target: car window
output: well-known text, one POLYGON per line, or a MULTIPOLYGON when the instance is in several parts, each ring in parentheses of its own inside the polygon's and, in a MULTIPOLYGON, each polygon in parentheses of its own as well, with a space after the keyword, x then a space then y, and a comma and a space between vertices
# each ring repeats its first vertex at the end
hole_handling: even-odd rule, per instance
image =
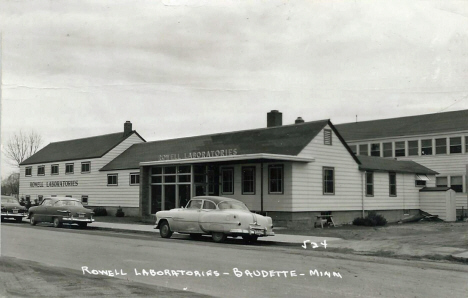
POLYGON ((244 204, 240 202, 230 201, 223 201, 218 204, 218 208, 222 210, 230 209, 234 209, 239 210, 249 211, 249 210, 244 204))
POLYGON ((202 210, 203 209, 216 209, 216 207, 215 203, 214 203, 211 201, 209 201, 205 200, 203 206, 202 210))
POLYGON ((191 200, 188 204, 186 208, 189 209, 200 209, 202 205, 202 201, 200 200, 191 200))
POLYGON ((82 206, 80 202, 71 200, 64 200, 62 201, 58 201, 53 205, 56 206, 82 206))
POLYGON ((42 204, 42 206, 51 206, 52 205, 52 201, 50 200, 44 200, 42 204))

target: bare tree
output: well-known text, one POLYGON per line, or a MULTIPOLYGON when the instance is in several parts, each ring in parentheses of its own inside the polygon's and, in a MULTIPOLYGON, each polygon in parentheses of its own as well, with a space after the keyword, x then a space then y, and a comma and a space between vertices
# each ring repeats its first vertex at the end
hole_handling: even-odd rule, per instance
POLYGON ((1 185, 1 194, 4 195, 17 195, 19 192, 19 182, 20 174, 18 173, 12 173, 9 177, 2 180, 1 185))
POLYGON ((9 159, 11 164, 18 167, 20 163, 38 151, 42 143, 42 138, 39 134, 34 131, 30 131, 29 133, 26 133, 21 130, 10 137, 4 148, 5 154, 8 159, 9 159))

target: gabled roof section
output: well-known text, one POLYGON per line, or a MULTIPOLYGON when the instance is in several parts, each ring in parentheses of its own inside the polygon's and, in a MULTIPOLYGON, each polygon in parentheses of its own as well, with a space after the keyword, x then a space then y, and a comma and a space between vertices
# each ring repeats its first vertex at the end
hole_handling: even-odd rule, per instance
POLYGON ((51 143, 46 146, 24 161, 19 165, 26 165, 51 162, 56 162, 83 159, 99 158, 103 156, 119 144, 130 136, 134 134, 138 135, 144 142, 145 140, 135 131, 125 137, 123 132, 122 132, 91 137, 71 140, 51 143))
POLYGON ((438 173, 417 163, 413 161, 404 161, 398 160, 379 157, 369 156, 363 156, 359 155, 361 156, 357 156, 361 163, 360 170, 375 171, 393 172, 404 173, 425 174, 434 175, 438 174, 438 173))
POLYGON ((139 163, 159 160, 159 155, 176 154, 182 156, 186 153, 232 149, 237 149, 237 155, 262 153, 271 154, 291 155, 293 156, 298 155, 327 124, 329 124, 329 120, 322 120, 311 122, 257 129, 190 137, 135 144, 102 168, 101 171, 119 170, 126 169, 134 169, 139 168, 139 163))
POLYGON ((352 141, 404 136, 451 132, 468 130, 468 110, 457 111, 431 114, 404 117, 360 122, 334 125, 338 130, 346 141, 352 141))

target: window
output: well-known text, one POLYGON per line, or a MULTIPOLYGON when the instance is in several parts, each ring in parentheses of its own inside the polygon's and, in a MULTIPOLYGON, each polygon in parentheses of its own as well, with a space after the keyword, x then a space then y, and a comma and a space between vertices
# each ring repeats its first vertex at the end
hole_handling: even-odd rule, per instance
POLYGON ((392 144, 391 142, 389 143, 383 143, 383 157, 392 157, 392 144))
POLYGON ((324 144, 327 145, 332 145, 332 131, 329 129, 324 129, 324 144))
POLYGON ((465 136, 465 153, 468 153, 468 136, 465 136))
POLYGON ((255 167, 242 167, 242 194, 255 194, 255 167))
POLYGON ((373 176, 373 172, 366 172, 366 196, 373 196, 374 194, 374 185, 373 176))
POLYGON ((450 154, 462 153, 462 141, 461 137, 454 137, 449 139, 450 141, 450 154))
POLYGON ((41 165, 43 166, 38 166, 37 170, 37 174, 38 176, 42 176, 45 175, 45 166, 41 165))
POLYGON ((334 179, 334 168, 326 167, 324 167, 323 170, 323 194, 334 194, 334 184, 335 186, 334 179))
POLYGON ((450 179, 451 184, 451 188, 456 192, 460 192, 459 193, 463 192, 463 177, 461 176, 451 176, 450 179))
POLYGON ((81 173, 89 173, 90 171, 90 162, 82 162, 81 165, 81 173))
POLYGON ((403 141, 399 142, 395 142, 395 157, 398 157, 405 156, 405 142, 403 141))
POLYGON ((59 173, 59 165, 57 164, 53 164, 55 165, 51 165, 51 174, 54 175, 58 175, 59 173))
POLYGON ((82 204, 84 205, 88 205, 88 196, 86 195, 82 195, 81 200, 82 204))
POLYGON ((359 145, 359 155, 363 155, 367 156, 369 155, 368 152, 368 144, 363 144, 359 145))
POLYGON ((371 144, 371 156, 380 156, 380 144, 378 143, 373 143, 375 144, 371 144))
POLYGON ((117 186, 118 184, 118 174, 108 174, 107 177, 107 185, 110 186, 117 186))
POLYGON ((436 144, 436 154, 447 154, 447 142, 446 138, 440 138, 442 139, 437 139, 435 140, 436 144))
POLYGON ((189 209, 200 209, 202 206, 202 200, 191 200, 188 204, 186 208, 189 209))
POLYGON ((416 140, 414 141, 408 141, 408 155, 411 156, 415 156, 419 155, 418 145, 418 141, 416 140))
POLYGON ((212 209, 216 209, 216 205, 211 201, 209 201, 205 200, 203 204, 203 208, 201 209, 207 209, 211 210, 212 209))
POLYGON ((72 195, 66 195, 66 197, 71 198, 72 198, 72 195))
POLYGON ((425 187, 427 183, 428 180, 429 182, 429 177, 428 179, 427 175, 421 174, 416 174, 415 177, 415 186, 421 186, 425 187))
POLYGON ((47 199, 45 199, 41 205, 44 206, 51 206, 53 205, 51 200, 47 199))
POLYGON ((448 181, 447 177, 436 177, 436 186, 439 187, 447 187, 448 185, 448 181))
POLYGON ((43 195, 38 195, 38 202, 40 205, 43 200, 43 195))
POLYGON ((74 164, 72 163, 67 163, 66 165, 66 169, 65 173, 68 174, 73 174, 74 172, 74 164))
POLYGON ((130 173, 130 185, 139 185, 139 181, 140 175, 139 173, 130 173))
POLYGON ((270 165, 269 168, 269 193, 272 194, 283 194, 283 165, 270 165))
POLYGON ((357 155, 357 146, 355 145, 349 145, 350 150, 356 155, 357 155))
POLYGON ((392 196, 397 196, 397 188, 396 173, 389 173, 389 195, 392 196))
POLYGON ((234 187, 234 169, 232 168, 223 168, 221 169, 222 187, 222 193, 225 194, 233 194, 234 192, 233 185, 234 187))
POLYGON ((427 182, 428 181, 422 180, 415 180, 415 186, 420 187, 425 187, 427 182))
POLYGON ((432 155, 433 153, 433 147, 431 138, 426 140, 422 140, 421 143, 421 155, 432 155))
POLYGON ((32 167, 26 167, 25 170, 25 176, 32 176, 32 167))

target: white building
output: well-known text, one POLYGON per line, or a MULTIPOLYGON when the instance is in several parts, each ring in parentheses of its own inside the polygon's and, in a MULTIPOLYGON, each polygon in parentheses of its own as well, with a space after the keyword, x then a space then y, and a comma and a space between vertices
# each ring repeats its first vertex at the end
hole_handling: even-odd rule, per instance
POLYGON ((372 157, 357 158, 329 120, 306 122, 298 120, 293 125, 282 125, 282 114, 272 110, 267 117, 268 127, 257 129, 150 142, 145 142, 136 132, 107 135, 116 137, 111 141, 104 141, 106 136, 52 143, 21 164, 20 196, 35 198, 46 195, 67 195, 80 198, 90 206, 121 207, 129 214, 139 213, 143 217, 151 217, 155 212, 185 205, 191 197, 199 195, 219 195, 242 200, 251 210, 272 215, 275 225, 312 226, 320 212, 332 212, 337 223, 348 223, 370 210, 376 210, 391 221, 401 220, 419 213, 421 186, 415 184, 416 179, 430 180, 427 186, 434 186, 436 172, 411 161, 398 161, 372 157), (66 172, 70 164, 83 171, 66 172), (75 148, 74 153, 63 153, 65 148, 75 148), (54 165, 58 165, 58 174, 52 173, 54 165))
POLYGON ((467 191, 468 149, 468 110, 386 119, 341 124, 336 126, 339 131, 355 154, 377 156, 388 158, 395 158, 399 160, 412 160, 439 173, 436 178, 436 185, 442 187, 448 186, 456 191, 456 200, 457 212, 460 216, 463 209, 466 214, 468 200, 467 191))

